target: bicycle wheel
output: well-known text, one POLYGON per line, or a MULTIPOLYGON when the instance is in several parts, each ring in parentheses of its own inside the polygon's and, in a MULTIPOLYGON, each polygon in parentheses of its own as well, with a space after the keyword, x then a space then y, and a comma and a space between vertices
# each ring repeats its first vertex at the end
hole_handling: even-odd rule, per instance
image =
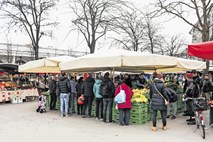
POLYGON ((200 127, 202 137, 203 137, 204 140, 205 138, 205 127, 206 126, 202 125, 200 127))

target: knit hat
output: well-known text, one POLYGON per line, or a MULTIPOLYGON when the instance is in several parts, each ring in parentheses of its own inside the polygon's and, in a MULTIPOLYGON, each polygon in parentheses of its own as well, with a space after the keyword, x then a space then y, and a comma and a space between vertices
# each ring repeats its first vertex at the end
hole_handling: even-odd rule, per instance
POLYGON ((193 74, 191 73, 186 73, 186 77, 189 79, 192 79, 193 78, 193 74))

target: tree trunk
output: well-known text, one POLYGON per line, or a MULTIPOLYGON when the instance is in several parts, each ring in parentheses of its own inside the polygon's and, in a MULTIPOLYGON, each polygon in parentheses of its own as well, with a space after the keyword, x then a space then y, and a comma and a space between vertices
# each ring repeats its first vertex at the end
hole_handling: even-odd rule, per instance
POLYGON ((33 59, 38 60, 39 58, 39 49, 38 44, 35 48, 34 46, 35 56, 34 55, 35 58, 33 59))

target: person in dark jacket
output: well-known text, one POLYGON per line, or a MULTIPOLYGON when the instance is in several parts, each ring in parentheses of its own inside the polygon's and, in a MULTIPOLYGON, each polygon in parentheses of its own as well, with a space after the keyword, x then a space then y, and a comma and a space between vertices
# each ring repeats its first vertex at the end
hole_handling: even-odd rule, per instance
POLYGON ((65 73, 61 73, 63 74, 59 77, 58 86, 58 90, 60 93, 60 105, 61 115, 62 117, 66 116, 66 117, 68 116, 69 102, 69 93, 71 89, 70 88, 70 84, 68 78, 67 78, 65 73))
POLYGON ((205 74, 203 77, 202 85, 203 83, 202 87, 202 91, 208 102, 209 101, 210 101, 212 97, 211 96, 212 94, 211 93, 213 90, 213 83, 210 78, 209 75, 210 74, 205 74))
POLYGON ((85 99, 85 101, 83 107, 83 114, 82 118, 85 118, 86 116, 86 112, 88 106, 88 114, 87 112, 88 117, 91 117, 91 112, 93 100, 94 99, 93 86, 95 82, 95 81, 92 76, 94 76, 90 73, 87 75, 89 75, 83 83, 82 88, 82 94, 84 95, 85 99))
POLYGON ((164 85, 164 81, 162 80, 163 76, 163 75, 158 73, 156 74, 155 74, 153 82, 150 86, 150 93, 151 107, 152 111, 153 109, 153 114, 152 118, 153 124, 152 131, 157 131, 156 119, 157 115, 157 111, 159 111, 161 112, 161 116, 163 124, 163 125, 162 129, 164 130, 168 129, 166 127, 167 124, 166 119, 166 113, 167 107, 164 100, 165 98, 168 102, 169 100, 169 98, 166 92, 164 85))
POLYGON ((120 84, 117 88, 115 92, 115 96, 117 96, 120 92, 121 89, 125 91, 126 97, 126 102, 121 104, 117 104, 117 106, 119 110, 119 121, 121 126, 125 125, 129 125, 130 113, 130 109, 131 111, 132 105, 131 100, 133 93, 130 87, 121 81, 119 84, 120 84))
POLYGON ((50 77, 49 80, 49 85, 48 83, 50 98, 51 96, 50 101, 50 110, 57 110, 55 109, 56 105, 57 98, 56 93, 56 82, 55 77, 50 77))
POLYGON ((75 90, 76 86, 76 82, 74 77, 72 76, 71 75, 70 82, 70 86, 71 90, 69 99, 69 103, 71 111, 71 113, 75 113, 75 107, 76 93, 76 88, 75 90))
MULTIPOLYGON (((76 99, 77 102, 79 100, 77 99, 81 96, 82 92, 83 76, 82 78, 81 76, 78 80, 77 84, 76 85, 77 101, 76 99)), ((77 104, 77 113, 78 115, 82 115, 83 113, 83 105, 81 105, 77 104)))
POLYGON ((101 84, 108 84, 108 94, 107 96, 103 96, 103 122, 107 122, 107 111, 108 109, 109 121, 111 124, 112 120, 112 113, 113 101, 115 90, 114 84, 110 78, 108 77, 110 76, 109 72, 106 72, 104 75, 104 77, 101 84))
POLYGON ((147 83, 147 82, 144 76, 144 72, 143 72, 139 75, 141 76, 136 75, 136 84, 139 89, 141 89, 145 88, 145 87, 147 83))
POLYGON ((130 87, 131 89, 132 87, 132 80, 130 76, 131 75, 125 74, 124 77, 124 83, 130 87))
MULTIPOLYGON (((184 98, 195 98, 199 97, 200 87, 199 89, 199 84, 196 83, 193 78, 193 74, 192 73, 188 73, 187 72, 186 77, 188 81, 187 87, 186 89, 184 98)), ((196 124, 194 116, 195 116, 193 109, 193 101, 192 99, 188 99, 186 102, 187 108, 187 110, 189 114, 190 118, 185 121, 189 122, 186 124, 190 125, 194 125, 196 124)))
MULTIPOLYGON (((167 117, 165 118, 170 118, 171 116, 171 119, 176 119, 177 109, 177 101, 175 101, 171 99, 170 98, 170 102, 167 106, 167 117), (173 115, 170 116, 170 110, 173 109, 173 115)), ((176 95, 177 97, 177 94, 173 89, 169 88, 165 88, 166 92, 167 92, 167 96, 172 95, 176 95)))

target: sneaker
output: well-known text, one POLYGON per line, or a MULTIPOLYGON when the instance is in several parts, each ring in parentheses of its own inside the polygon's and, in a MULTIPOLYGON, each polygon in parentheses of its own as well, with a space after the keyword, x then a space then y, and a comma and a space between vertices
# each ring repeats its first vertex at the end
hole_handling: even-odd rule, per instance
POLYGON ((172 120, 177 118, 176 117, 176 116, 173 115, 171 118, 172 120))
POLYGON ((121 123, 118 125, 123 126, 125 125, 121 123))
POLYGON ((157 131, 157 127, 152 127, 151 131, 152 130, 153 131, 157 131))
POLYGON ((167 128, 168 127, 164 126, 163 125, 162 130, 167 130, 167 128))
POLYGON ((98 116, 97 118, 96 116, 96 120, 99 120, 98 116))
POLYGON ((166 118, 170 118, 170 115, 169 115, 167 116, 166 117, 166 118))
POLYGON ((64 117, 64 114, 59 115, 62 117, 64 117))
POLYGON ((65 114, 65 117, 68 117, 68 114, 65 114))
POLYGON ((82 115, 82 118, 86 118, 86 116, 84 115, 82 115))

